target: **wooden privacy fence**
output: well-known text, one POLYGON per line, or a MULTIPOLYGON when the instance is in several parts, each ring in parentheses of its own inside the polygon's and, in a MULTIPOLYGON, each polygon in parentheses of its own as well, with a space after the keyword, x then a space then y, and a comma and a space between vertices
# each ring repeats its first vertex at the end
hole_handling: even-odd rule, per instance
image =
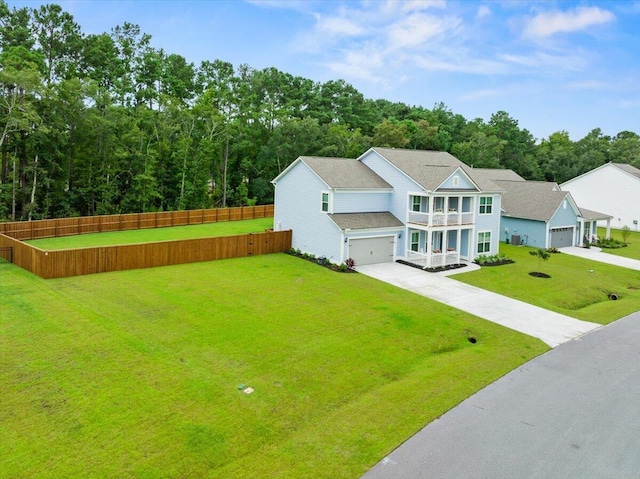
POLYGON ((11 250, 13 263, 45 279, 66 277, 96 273, 163 266, 281 252, 288 251, 291 247, 292 231, 268 231, 261 233, 198 239, 167 241, 148 243, 48 251, 42 250, 0 233, 0 250, 11 250))
POLYGON ((260 205, 243 207, 145 213, 122 214, 41 220, 0 223, 0 234, 4 234, 19 240, 26 240, 91 233, 177 226, 240 220, 265 218, 274 216, 274 205, 260 205))

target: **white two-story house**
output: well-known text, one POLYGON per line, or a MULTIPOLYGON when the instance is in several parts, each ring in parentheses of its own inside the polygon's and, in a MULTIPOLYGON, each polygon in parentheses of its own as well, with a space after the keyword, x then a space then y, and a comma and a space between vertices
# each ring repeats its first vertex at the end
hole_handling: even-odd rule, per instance
POLYGON ((502 189, 484 175, 475 175, 473 170, 451 155, 444 152, 381 148, 372 148, 356 159, 299 157, 274 180, 275 192, 274 230, 292 229, 292 248, 341 264, 351 257, 360 265, 404 259, 421 265, 426 268, 471 261, 480 254, 494 254, 498 252, 502 189))

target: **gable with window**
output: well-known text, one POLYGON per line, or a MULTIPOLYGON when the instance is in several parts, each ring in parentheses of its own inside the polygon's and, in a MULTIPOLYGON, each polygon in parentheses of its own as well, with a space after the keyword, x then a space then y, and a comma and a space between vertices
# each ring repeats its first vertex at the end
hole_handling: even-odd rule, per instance
POLYGON ((480 197, 479 200, 479 214, 492 214, 492 209, 493 197, 480 197))

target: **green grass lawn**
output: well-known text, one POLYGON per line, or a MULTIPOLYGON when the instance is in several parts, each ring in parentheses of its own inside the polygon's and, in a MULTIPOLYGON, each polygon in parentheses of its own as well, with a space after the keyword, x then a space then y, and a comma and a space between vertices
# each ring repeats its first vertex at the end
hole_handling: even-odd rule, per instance
POLYGON ((484 267, 478 271, 453 275, 451 278, 579 319, 605 324, 625 316, 640 309, 640 272, 564 254, 551 254, 549 260, 538 265, 538 259, 529 254, 534 248, 513 246, 500 243, 500 252, 517 262, 513 264, 490 267, 484 267), (528 272, 540 271, 552 277, 547 279, 532 277, 528 272), (620 298, 616 301, 609 300, 608 295, 613 292, 620 298))
POLYGON ((273 227, 273 218, 256 219, 171 227, 83 234, 70 236, 32 240, 25 242, 42 249, 52 250, 141 243, 170 240, 192 239, 210 237, 225 236, 261 232, 268 228, 273 227))
POLYGON ((43 280, 8 263, 0 262, 0 477, 236 478, 257 477, 302 478, 351 478, 358 477, 415 432, 476 391, 549 348, 540 341, 359 274, 340 274, 282 253, 248 258, 48 280, 43 280), (255 389, 249 396, 237 388, 243 383, 255 389), (468 341, 469 335, 479 339, 475 345, 468 341))
MULTIPOLYGON (((626 242, 627 246, 622 248, 610 249, 602 249, 603 252, 640 260, 640 232, 630 231, 626 242)), ((618 230, 611 229, 610 234, 611 238, 621 241, 623 241, 622 232, 618 230)), ((598 236, 602 238, 606 237, 606 228, 598 228, 598 236)))

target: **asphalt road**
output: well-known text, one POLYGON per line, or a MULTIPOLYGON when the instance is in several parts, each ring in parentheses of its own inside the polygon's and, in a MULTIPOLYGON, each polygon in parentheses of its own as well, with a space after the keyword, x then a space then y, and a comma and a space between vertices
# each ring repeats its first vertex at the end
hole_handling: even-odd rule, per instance
POLYGON ((475 394, 416 434, 364 475, 362 479, 521 478, 602 479, 640 478, 640 311, 568 342, 531 361, 475 394))

